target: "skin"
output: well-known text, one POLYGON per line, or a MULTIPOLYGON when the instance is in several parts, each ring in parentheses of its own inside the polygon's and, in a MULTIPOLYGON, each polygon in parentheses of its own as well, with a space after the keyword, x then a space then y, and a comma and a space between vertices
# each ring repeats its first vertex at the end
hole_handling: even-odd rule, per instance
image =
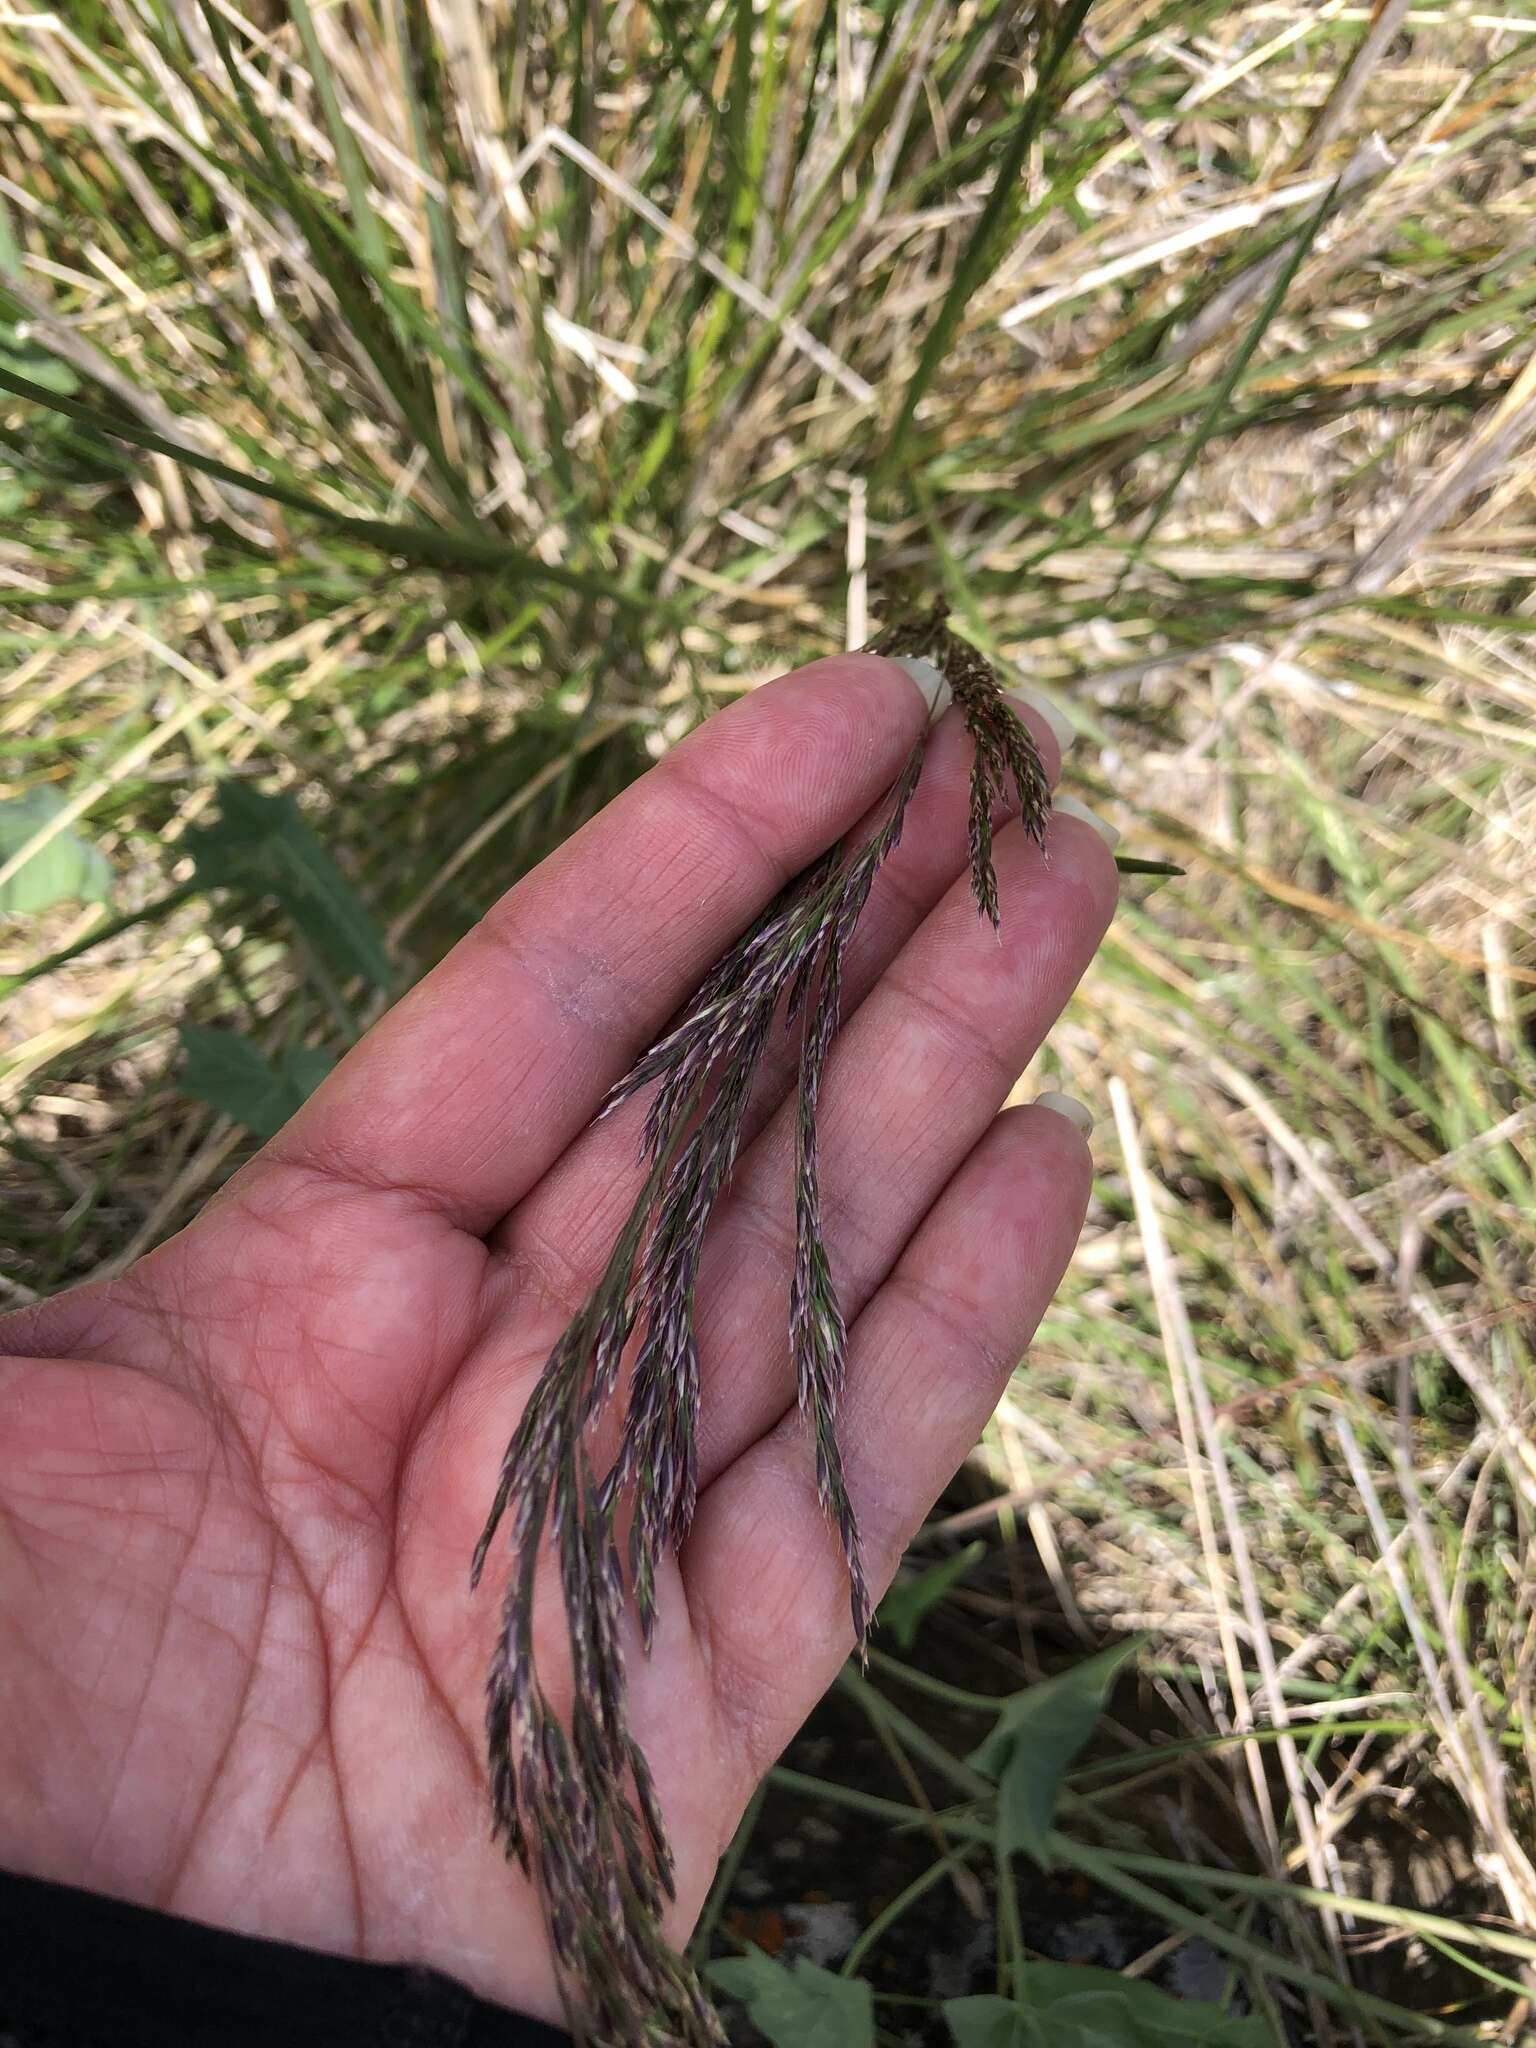
MULTIPOLYGON (((634 1198, 642 1100, 593 1129, 603 1095, 780 883, 876 805, 928 715, 918 690, 892 662, 859 654, 818 663, 725 709, 503 898, 459 947, 376 1026, 297 1116, 181 1234, 118 1277, 0 1320, 0 1865, 235 1929, 356 1956, 427 1962, 499 2002, 558 2019, 561 2002, 534 1899, 488 1836, 481 1691, 506 1565, 500 1546, 474 1599, 466 1571, 505 1443, 530 1387, 634 1198)), ((968 746, 951 712, 938 727, 900 849, 879 879, 854 948, 845 1023, 823 1087, 822 1146, 830 1257, 852 1334, 842 1430, 872 1588, 887 1585, 908 1537, 975 1441, 1061 1276, 1082 1222, 1091 1176, 1086 1140, 1058 1113, 999 1107, 1093 955, 1116 898, 1112 857, 1081 821, 1053 819, 1045 855, 1013 823, 998 832, 1001 938, 978 920, 963 870, 968 746)), ((679 1865, 673 1938, 685 1939, 751 1790, 835 1674, 851 1643, 845 1569, 819 1509, 787 1353, 791 1051, 778 1047, 735 1179, 713 1222, 700 1290, 703 1391, 701 1502, 683 1553, 665 1564, 654 1655, 629 1657, 633 1726, 653 1765, 679 1865)), ((564 1634, 554 1603, 542 1603, 541 1662, 558 1697, 564 1634)))

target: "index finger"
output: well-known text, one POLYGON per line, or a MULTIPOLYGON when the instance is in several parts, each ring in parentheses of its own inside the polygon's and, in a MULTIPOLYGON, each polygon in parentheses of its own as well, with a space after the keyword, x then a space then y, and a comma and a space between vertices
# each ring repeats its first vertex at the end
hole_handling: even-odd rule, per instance
POLYGON ((526 1195, 595 1114, 607 1093, 729 944, 790 878, 851 827, 896 777, 928 715, 922 692, 893 660, 855 653, 822 660, 745 697, 708 721, 504 896, 450 954, 374 1027, 267 1149, 266 1161, 309 1168, 350 1185, 401 1191, 477 1235, 526 1195))

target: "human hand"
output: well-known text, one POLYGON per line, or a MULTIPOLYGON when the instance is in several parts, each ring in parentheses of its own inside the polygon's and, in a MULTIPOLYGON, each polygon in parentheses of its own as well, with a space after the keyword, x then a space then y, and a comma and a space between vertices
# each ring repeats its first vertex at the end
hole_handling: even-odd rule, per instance
MULTIPOLYGON (((535 1896, 490 1840, 481 1719, 496 1589, 469 1597, 468 1563, 516 1415, 635 1199, 642 1100, 592 1127, 605 1094, 757 910, 889 787, 928 713, 916 687, 891 661, 859 654, 816 663, 713 718, 527 878, 361 1042, 304 1108, 187 1229, 126 1273, 1 1321, 0 1470, 0 1864, 239 1930, 345 1954, 431 1963, 499 2002, 558 2019, 559 1995, 535 1896)), ((1074 1124, 1045 1107, 997 1111, 1092 956, 1115 902, 1114 862, 1086 823, 1054 817, 1043 853, 1016 824, 997 835, 1001 936, 978 918, 964 868, 968 742, 953 712, 936 730, 900 848, 880 874, 851 951, 845 1016, 821 1099, 823 1197, 833 1269, 851 1332, 840 1431, 872 1589, 884 1588, 913 1529, 979 1434, 1070 1256, 1088 1199, 1089 1150, 1074 1124)), ((629 1669, 632 1728, 653 1769, 678 1865, 673 1938, 684 1939, 752 1789, 834 1675, 852 1640, 842 1549, 820 1510, 787 1348, 794 1121, 781 1099, 763 1104, 711 1229, 699 1291, 701 1496, 688 1541, 661 1573, 655 1649, 629 1669)), ((540 1668, 555 1699, 566 1646, 556 1597, 540 1668)), ((1060 765, 1054 740, 1032 719, 1048 772, 1060 765)))

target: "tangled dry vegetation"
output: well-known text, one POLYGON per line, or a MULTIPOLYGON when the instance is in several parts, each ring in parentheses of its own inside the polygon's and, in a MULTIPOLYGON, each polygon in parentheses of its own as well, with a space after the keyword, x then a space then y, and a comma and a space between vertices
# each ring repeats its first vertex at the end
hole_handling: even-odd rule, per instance
MULTIPOLYGON (((1076 728, 1067 781, 1184 881, 1131 884, 1106 949, 1027 1086, 1063 1085, 1101 1110, 1095 1208, 1068 1286, 982 1448, 983 1498, 948 1502, 919 1543, 920 1564, 1010 1514, 1028 1526, 1070 1633, 1150 1629, 1163 1659, 1144 1681, 1192 1737, 1252 1871, 1403 1908, 1385 1924, 1323 1911, 1284 1938, 1347 1981, 1366 1942, 1419 1942, 1412 1904, 1536 1931, 1532 1819, 1536 1370, 1531 1357, 1536 810, 1535 473, 1536 15, 1517 7, 1107 1, 1045 14, 1000 4, 550 8, 402 0, 319 8, 121 0, 49 11, 20 0, 0 20, 0 797, 47 785, 67 801, 39 831, 81 834, 112 866, 119 931, 39 975, 100 925, 96 907, 0 920, 6 1294, 19 1301, 117 1265, 191 1216, 251 1140, 181 1088, 177 1023, 232 1018, 263 1043, 344 1045, 381 1003, 253 910, 236 919, 188 888, 181 843, 232 774, 291 789, 382 923, 402 982, 431 962, 501 886, 720 699, 811 653, 866 640, 891 588, 931 590, 1000 666, 1051 692, 1076 728), (1441 1860, 1367 1853, 1383 1826, 1442 1839, 1441 1860)), ((1525 1995, 1511 1976, 1466 1990, 1491 2038, 1516 2039, 1525 1995)), ((1195 1829, 1178 1853, 1228 1867, 1235 1852, 1195 1829)), ((995 1618, 995 1594, 959 1588, 956 1615, 995 1618)), ((1365 2039, 1314 2007, 1305 2039, 1365 2039)), ((0 848, 2 889, 32 841, 0 848)))

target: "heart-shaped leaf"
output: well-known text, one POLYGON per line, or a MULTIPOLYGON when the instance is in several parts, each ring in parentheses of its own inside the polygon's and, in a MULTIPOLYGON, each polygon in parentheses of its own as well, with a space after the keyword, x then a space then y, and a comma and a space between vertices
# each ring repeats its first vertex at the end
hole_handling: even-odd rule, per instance
POLYGON ((261 1049, 235 1032, 216 1028, 183 1026, 179 1038, 187 1059, 182 1081, 187 1093, 246 1127, 260 1138, 270 1137, 293 1115, 334 1064, 332 1056, 319 1049, 293 1046, 271 1060, 261 1049))
POLYGON ((957 2048, 1044 2048, 1034 2016, 1020 2005, 996 1995, 977 1995, 945 2001, 945 2019, 957 2048))
POLYGON ((986 1543, 976 1540, 953 1555, 906 1579, 893 1584, 880 1604, 877 1617, 881 1625, 889 1629, 902 1649, 911 1648, 922 1620, 986 1553, 986 1543))
POLYGON ((742 1956, 716 1961, 707 1966, 706 1974, 714 1985, 744 2002, 754 2026, 777 2048, 874 2048, 873 1994, 867 1981, 834 1975, 800 1958, 788 1969, 756 1949, 742 1956))
POLYGON ((999 1847, 1005 1855, 1021 1849, 1044 1868, 1048 1862, 1048 1838, 1063 1775, 1089 1738, 1118 1673, 1139 1646, 1137 1638, 1110 1647, 1069 1670, 1033 1686, 1007 1701, 993 1730, 969 1759, 973 1768, 998 1782, 997 1826, 999 1847))
POLYGON ((1022 1970, 1017 1999, 983 1996, 948 2001, 943 2009, 957 2048, 1188 2048, 1266 2048, 1272 2037, 1261 2015, 1236 2016, 1211 2003, 1177 1998, 1151 1984, 1103 1969, 1033 1960, 1022 1970))
POLYGON ((361 975, 380 989, 391 985, 392 971, 378 926, 325 847, 305 823, 288 794, 269 795, 239 781, 225 780, 219 784, 220 815, 214 822, 186 835, 200 886, 229 888, 276 900, 329 967, 361 975))

